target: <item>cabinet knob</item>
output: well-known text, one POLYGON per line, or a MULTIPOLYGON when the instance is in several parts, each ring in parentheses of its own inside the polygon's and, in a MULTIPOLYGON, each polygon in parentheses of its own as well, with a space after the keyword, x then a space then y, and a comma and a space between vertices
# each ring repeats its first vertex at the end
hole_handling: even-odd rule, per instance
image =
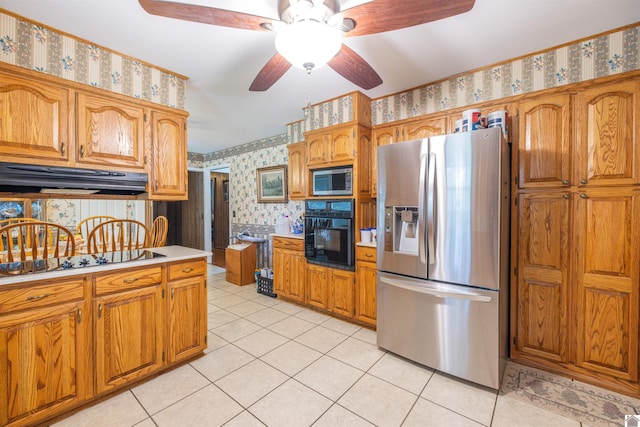
POLYGON ((63 141, 61 144, 61 149, 60 149, 62 157, 63 156, 65 156, 65 144, 63 141))
POLYGON ((585 185, 589 182, 588 181, 587 179, 581 179, 580 182, 580 184, 585 185))
POLYGON ((569 194, 564 193, 562 197, 565 199, 569 199, 569 194))
POLYGON ((588 199, 588 195, 584 193, 581 193, 580 196, 580 198, 584 199, 588 199))
POLYGON ((98 318, 101 318, 102 316, 103 309, 103 305, 101 304, 99 304, 98 307, 98 318))
POLYGON ((367 257, 373 257, 373 254, 368 253, 364 255, 367 257))
POLYGON ((84 147, 82 144, 79 149, 79 153, 81 158, 85 157, 84 156, 84 147))
POLYGON ((569 180, 562 180, 562 184, 565 185, 569 185, 569 180))

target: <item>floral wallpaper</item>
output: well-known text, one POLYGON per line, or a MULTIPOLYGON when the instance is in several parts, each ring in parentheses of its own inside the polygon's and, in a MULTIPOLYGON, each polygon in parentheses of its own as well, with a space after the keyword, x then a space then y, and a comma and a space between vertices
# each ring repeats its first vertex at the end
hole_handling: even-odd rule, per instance
POLYGON ((186 77, 169 73, 132 58, 113 52, 106 48, 82 41, 43 25, 12 14, 6 11, 0 10, 0 61, 77 82, 175 108, 185 110, 186 104, 186 77))
POLYGON ((145 201, 129 200, 112 200, 102 199, 98 200, 82 199, 46 199, 45 202, 46 221, 54 222, 62 225, 73 231, 81 220, 87 217, 97 215, 110 215, 119 218, 133 219, 144 222, 145 210, 145 201))

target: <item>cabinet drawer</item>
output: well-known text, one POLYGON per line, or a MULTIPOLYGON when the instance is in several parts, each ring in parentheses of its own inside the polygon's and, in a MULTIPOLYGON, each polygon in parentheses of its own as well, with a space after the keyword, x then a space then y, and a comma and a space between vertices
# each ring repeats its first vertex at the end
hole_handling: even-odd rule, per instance
POLYGON ((116 273, 99 275, 95 276, 95 294, 98 295, 144 287, 157 284, 162 282, 162 270, 160 266, 141 269, 135 269, 121 270, 116 273))
POLYGON ((34 308, 76 300, 81 300, 83 296, 84 275, 75 279, 32 286, 28 283, 21 283, 18 287, 8 286, 4 289, 0 290, 0 313, 4 313, 34 308))
POLYGON ((376 252, 377 248, 373 247, 356 246, 356 261, 374 262, 375 264, 377 258, 375 257, 377 256, 376 252))
POLYGON ((168 280, 171 281, 177 280, 182 278, 189 277, 205 275, 206 264, 202 259, 197 261, 181 262, 182 263, 171 264, 168 268, 169 273, 168 280))
POLYGON ((293 238, 273 237, 273 247, 275 248, 286 249, 303 252, 304 250, 304 239, 293 238))

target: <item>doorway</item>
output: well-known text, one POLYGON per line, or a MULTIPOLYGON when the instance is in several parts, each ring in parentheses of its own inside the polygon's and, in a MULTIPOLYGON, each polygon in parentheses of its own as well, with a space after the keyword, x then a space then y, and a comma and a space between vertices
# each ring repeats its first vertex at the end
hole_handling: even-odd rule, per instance
POLYGON ((211 191, 210 197, 211 203, 211 230, 212 264, 225 268, 225 250, 229 243, 229 175, 228 170, 214 170, 210 171, 211 191))

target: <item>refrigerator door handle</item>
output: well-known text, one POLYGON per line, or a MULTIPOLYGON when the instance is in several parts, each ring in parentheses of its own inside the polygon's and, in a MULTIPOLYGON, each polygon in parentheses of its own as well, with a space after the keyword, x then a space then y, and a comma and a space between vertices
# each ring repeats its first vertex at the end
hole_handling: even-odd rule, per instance
POLYGON ((405 281, 396 280, 386 277, 380 277, 380 280, 388 285, 408 290, 441 298, 452 298, 477 302, 487 303, 491 302, 493 298, 489 296, 466 292, 459 292, 447 290, 427 288, 423 286, 419 286, 404 282, 405 281))
POLYGON ((435 153, 430 153, 428 167, 428 198, 427 203, 428 207, 427 220, 427 232, 428 248, 429 264, 433 264, 436 262, 435 247, 435 231, 434 214, 436 198, 435 190, 436 158, 435 153))
POLYGON ((427 159, 426 155, 422 155, 420 161, 419 187, 418 204, 418 227, 419 233, 418 249, 420 261, 424 264, 426 262, 425 233, 424 234, 425 227, 425 217, 424 219, 425 212, 424 207, 425 185, 425 180, 427 165, 427 159))

